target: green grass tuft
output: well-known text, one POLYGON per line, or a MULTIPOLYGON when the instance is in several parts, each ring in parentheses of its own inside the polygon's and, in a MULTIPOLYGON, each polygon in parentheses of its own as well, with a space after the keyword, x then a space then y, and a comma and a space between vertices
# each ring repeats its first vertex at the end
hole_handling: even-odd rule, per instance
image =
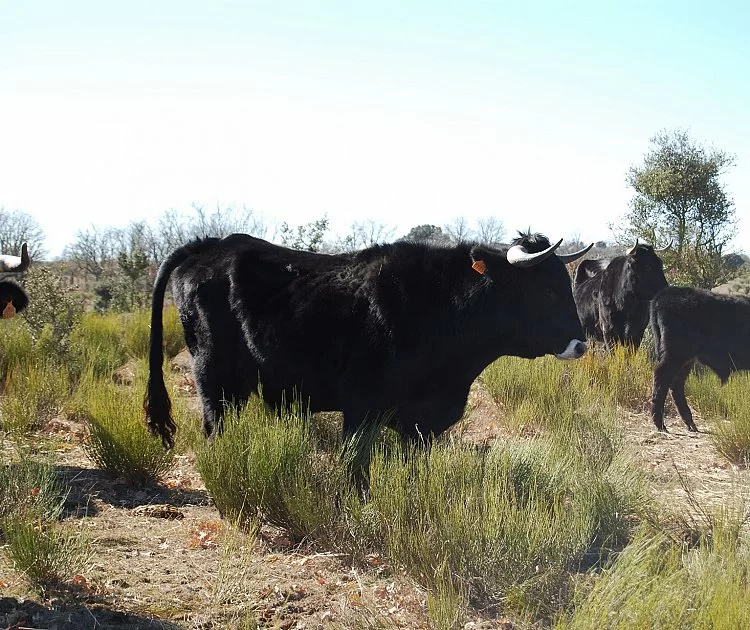
POLYGON ((75 530, 69 526, 52 525, 25 517, 5 518, 2 522, 2 530, 7 543, 7 553, 17 569, 35 586, 43 588, 60 583, 80 572, 90 554, 87 541, 80 530, 75 530))
POLYGON ((143 384, 141 377, 133 388, 123 388, 106 381, 90 380, 82 385, 79 395, 80 408, 88 423, 89 434, 84 444, 87 454, 99 466, 117 476, 123 477, 135 483, 155 483, 173 466, 174 450, 164 451, 160 441, 148 432, 143 420, 142 399, 143 384))
POLYGON ((15 435, 26 434, 41 427, 45 421, 53 418, 61 412, 70 393, 67 370, 49 361, 44 362, 21 364, 7 374, 5 385, 5 390, 0 401, 0 428, 15 435))

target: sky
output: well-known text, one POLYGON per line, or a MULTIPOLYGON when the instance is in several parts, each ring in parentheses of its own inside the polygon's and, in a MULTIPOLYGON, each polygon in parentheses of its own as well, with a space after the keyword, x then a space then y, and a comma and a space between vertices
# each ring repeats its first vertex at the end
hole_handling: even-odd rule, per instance
POLYGON ((750 2, 654 2, 354 1, 194 2, 187 0, 109 2, 0 0, 0 206, 32 215, 45 231, 49 256, 58 256, 79 230, 154 219, 167 210, 188 211, 192 202, 210 207, 245 204, 270 223, 305 224, 327 215, 334 232, 345 233, 353 222, 373 220, 391 227, 396 238, 418 224, 446 225, 456 218, 498 218, 509 232, 530 227, 549 236, 612 241, 611 224, 619 222, 633 193, 624 181, 629 167, 641 163, 653 136, 663 129, 687 129, 694 141, 732 153, 737 161, 721 180, 735 203, 739 225, 732 249, 750 251, 750 2))

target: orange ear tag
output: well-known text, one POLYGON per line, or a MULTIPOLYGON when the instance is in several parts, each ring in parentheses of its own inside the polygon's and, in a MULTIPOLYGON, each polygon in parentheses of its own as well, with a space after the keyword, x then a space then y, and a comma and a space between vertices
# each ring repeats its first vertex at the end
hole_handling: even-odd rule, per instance
POLYGON ((2 319, 9 319, 13 318, 16 314, 16 310, 12 302, 10 300, 5 307, 2 312, 2 319))
POLYGON ((478 273, 483 275, 486 271, 486 263, 482 260, 476 260, 472 265, 472 269, 473 269, 478 273))

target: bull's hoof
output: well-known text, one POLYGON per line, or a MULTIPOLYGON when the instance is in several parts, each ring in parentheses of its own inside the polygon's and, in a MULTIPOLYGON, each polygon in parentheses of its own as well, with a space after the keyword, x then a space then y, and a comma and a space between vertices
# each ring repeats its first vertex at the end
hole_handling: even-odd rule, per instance
POLYGON ((668 431, 665 425, 664 424, 658 425, 660 424, 655 424, 655 428, 660 432, 664 433, 668 433, 668 431))
POLYGON ((688 431, 698 433, 699 431, 697 427, 694 423, 689 423, 687 424, 686 424, 688 431))

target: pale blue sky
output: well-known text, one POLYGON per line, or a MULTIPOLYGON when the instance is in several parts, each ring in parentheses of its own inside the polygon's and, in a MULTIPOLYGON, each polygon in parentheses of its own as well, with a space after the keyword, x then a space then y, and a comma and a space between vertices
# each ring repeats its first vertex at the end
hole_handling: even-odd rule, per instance
POLYGON ((187 210, 191 203, 247 204, 271 221, 305 223, 327 214, 336 230, 343 233, 352 221, 372 219, 394 226, 398 237, 420 222, 442 225, 459 216, 500 218, 509 231, 530 226, 554 238, 578 233, 586 240, 612 239, 608 224, 622 216, 632 192, 624 185, 627 168, 641 160, 654 133, 666 128, 687 128, 694 139, 735 154, 737 162, 723 181, 736 203, 740 231, 734 247, 750 251, 750 5, 745 2, 589 3, 535 2, 139 2, 65 2, 0 0, 0 205, 32 214, 47 232, 49 253, 58 254, 77 229, 151 218, 168 209, 187 210))

